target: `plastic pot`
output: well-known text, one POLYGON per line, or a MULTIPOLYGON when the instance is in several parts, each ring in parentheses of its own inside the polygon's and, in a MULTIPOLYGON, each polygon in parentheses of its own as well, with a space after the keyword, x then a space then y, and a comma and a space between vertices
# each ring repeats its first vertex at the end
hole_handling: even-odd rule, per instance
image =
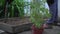
POLYGON ((43 34, 44 29, 42 25, 42 27, 39 28, 41 29, 36 28, 33 24, 32 26, 32 30, 33 34, 43 34))

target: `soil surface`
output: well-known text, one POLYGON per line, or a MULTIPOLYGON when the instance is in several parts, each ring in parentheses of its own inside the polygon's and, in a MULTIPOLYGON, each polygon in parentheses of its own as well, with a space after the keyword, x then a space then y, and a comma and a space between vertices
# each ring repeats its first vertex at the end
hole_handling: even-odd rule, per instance
POLYGON ((24 17, 26 18, 20 18, 16 17, 18 18, 12 18, 4 19, 0 19, 0 23, 4 22, 3 23, 6 21, 6 24, 15 25, 26 24, 31 23, 30 19, 27 17, 28 18, 24 17))

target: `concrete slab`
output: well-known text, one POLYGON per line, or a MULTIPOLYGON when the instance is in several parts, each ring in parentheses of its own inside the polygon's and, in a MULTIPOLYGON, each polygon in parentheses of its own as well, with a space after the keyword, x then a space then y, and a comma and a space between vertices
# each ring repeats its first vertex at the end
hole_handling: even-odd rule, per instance
POLYGON ((5 31, 1 30, 0 29, 0 34, 7 34, 5 31))
MULTIPOLYGON (((60 27, 56 26, 53 26, 53 29, 45 29, 43 33, 44 34, 60 34, 60 27)), ((24 32, 18 34, 32 34, 32 31, 26 31, 24 32)))
POLYGON ((18 33, 19 34, 32 34, 32 31, 24 31, 26 32, 18 33))
POLYGON ((32 23, 31 25, 31 23, 19 25, 11 25, 3 23, 4 24, 0 24, 0 29, 6 31, 10 33, 15 33, 22 32, 26 30, 30 30, 31 28, 32 23))

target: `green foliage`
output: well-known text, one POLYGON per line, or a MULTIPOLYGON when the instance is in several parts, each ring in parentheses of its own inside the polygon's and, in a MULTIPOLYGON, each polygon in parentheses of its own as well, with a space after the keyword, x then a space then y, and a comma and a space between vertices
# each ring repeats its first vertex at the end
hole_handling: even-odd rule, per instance
MULTIPOLYGON (((8 8, 7 13, 8 11, 7 17, 15 17, 17 15, 15 15, 16 13, 20 18, 24 17, 24 8, 25 4, 24 0, 15 0, 8 5, 8 8), (17 13, 17 12, 18 12, 19 13, 17 13)), ((6 0, 0 0, 0 7, 1 7, 5 8, 4 7, 5 3, 4 5, 5 1, 6 0)), ((0 16, 2 12, 4 12, 2 8, 0 11, 0 16)))
POLYGON ((6 0, 0 0, 0 18, 3 17, 4 17, 4 12, 3 12, 5 1, 6 0))
POLYGON ((37 28, 40 28, 45 21, 45 19, 47 19, 51 17, 51 14, 50 14, 48 9, 46 8, 45 7, 46 0, 44 1, 45 0, 40 1, 42 0, 38 1, 39 0, 33 0, 31 3, 31 10, 30 14, 32 14, 30 16, 31 20, 33 23, 37 28))
POLYGON ((11 6, 11 10, 10 11, 12 14, 11 15, 12 18, 14 16, 14 13, 15 11, 14 11, 15 9, 17 10, 16 12, 18 12, 18 15, 21 18, 24 17, 24 0, 14 0, 10 5, 11 6), (15 8, 15 7, 17 7, 15 8), (17 9, 16 8, 17 8, 17 9))
POLYGON ((24 16, 24 0, 15 0, 16 7, 17 7, 19 12, 19 16, 22 17, 24 16))
POLYGON ((5 0, 0 0, 0 6, 4 6, 5 2, 5 0))

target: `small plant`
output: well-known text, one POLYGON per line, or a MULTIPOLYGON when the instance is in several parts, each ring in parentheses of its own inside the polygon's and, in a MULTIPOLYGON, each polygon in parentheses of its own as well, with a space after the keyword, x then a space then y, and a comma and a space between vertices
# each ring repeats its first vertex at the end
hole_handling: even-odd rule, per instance
POLYGON ((31 13, 30 18, 31 20, 34 25, 38 28, 40 28, 45 21, 45 19, 47 19, 51 17, 51 14, 50 14, 48 9, 46 8, 45 7, 46 0, 32 0, 31 5, 31 10, 30 15, 31 13))

